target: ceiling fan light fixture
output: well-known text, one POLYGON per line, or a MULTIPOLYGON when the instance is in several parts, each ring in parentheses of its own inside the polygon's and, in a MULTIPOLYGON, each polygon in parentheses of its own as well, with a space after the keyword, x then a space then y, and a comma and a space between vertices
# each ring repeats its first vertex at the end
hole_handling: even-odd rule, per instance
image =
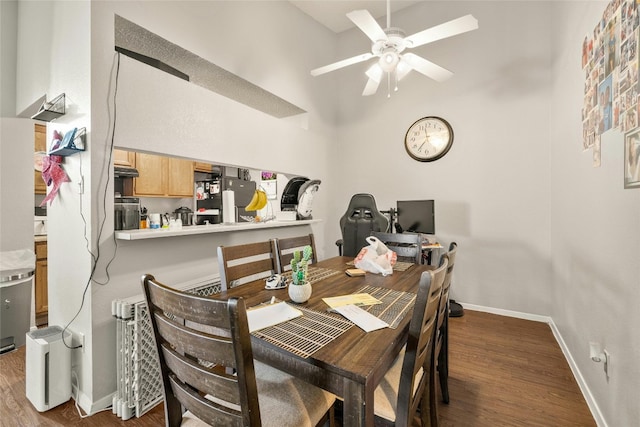
POLYGON ((407 37, 402 28, 392 27, 390 17, 391 13, 390 0, 386 0, 387 6, 387 27, 383 29, 373 16, 366 10, 357 10, 347 13, 347 17, 372 41, 371 52, 349 58, 312 70, 311 75, 316 76, 377 57, 377 61, 365 72, 368 79, 362 95, 367 96, 375 94, 386 72, 388 91, 389 98, 393 82, 393 90, 398 91, 398 82, 413 70, 438 82, 444 81, 452 76, 452 72, 440 66, 406 50, 471 31, 478 28, 478 22, 471 14, 425 29, 407 37))
POLYGON ((399 56, 395 49, 391 48, 386 48, 380 57, 378 63, 382 70, 389 73, 395 70, 396 66, 400 60, 399 56))

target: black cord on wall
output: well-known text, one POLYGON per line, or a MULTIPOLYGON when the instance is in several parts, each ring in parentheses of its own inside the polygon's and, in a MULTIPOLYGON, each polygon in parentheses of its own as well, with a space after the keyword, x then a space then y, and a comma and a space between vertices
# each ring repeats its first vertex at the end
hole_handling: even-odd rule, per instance
MULTIPOLYGON (((108 269, 115 258, 117 251, 117 241, 113 232, 113 239, 115 246, 113 257, 110 259, 105 268, 107 280, 103 283, 94 280, 94 277, 100 257, 100 243, 107 217, 106 213, 107 192, 110 179, 109 167, 111 166, 115 135, 117 112, 117 100, 118 81, 120 65, 120 53, 116 53, 116 59, 115 66, 116 68, 113 101, 113 125, 110 124, 111 130, 110 138, 107 145, 109 149, 108 160, 103 166, 103 174, 106 173, 106 178, 102 201, 103 217, 98 230, 96 250, 95 254, 91 251, 88 237, 87 236, 87 222, 82 211, 82 194, 80 197, 80 214, 84 224, 84 236, 86 243, 86 248, 92 259, 92 265, 91 272, 83 291, 81 303, 77 312, 71 320, 67 323, 62 332, 62 341, 67 348, 74 349, 82 348, 82 344, 75 346, 70 346, 64 341, 65 333, 69 326, 73 323, 80 313, 84 305, 87 292, 92 281, 99 285, 103 286, 108 284, 110 280, 108 269)), ((85 185, 82 176, 82 165, 80 162, 81 185, 85 185)), ((111 79, 108 87, 111 87, 111 79)))

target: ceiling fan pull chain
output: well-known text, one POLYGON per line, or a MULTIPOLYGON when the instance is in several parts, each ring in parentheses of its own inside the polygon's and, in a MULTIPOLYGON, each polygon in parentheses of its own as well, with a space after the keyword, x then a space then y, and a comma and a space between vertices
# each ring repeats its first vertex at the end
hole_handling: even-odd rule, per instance
POLYGON ((398 75, 397 66, 396 69, 394 71, 394 78, 395 84, 394 91, 397 92, 398 90, 398 75))
POLYGON ((391 77, 391 72, 387 73, 388 87, 388 96, 386 97, 390 98, 391 94, 390 96, 391 77))

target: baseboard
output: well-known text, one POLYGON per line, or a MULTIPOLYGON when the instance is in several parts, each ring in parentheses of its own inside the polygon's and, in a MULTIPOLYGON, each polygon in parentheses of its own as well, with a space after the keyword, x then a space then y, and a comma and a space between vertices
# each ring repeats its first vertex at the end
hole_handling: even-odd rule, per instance
POLYGON ((566 359, 582 393, 598 427, 608 427, 603 415, 576 363, 563 338, 555 323, 550 319, 549 325, 566 359))
POLYGON ((549 325, 556 340, 561 349, 587 404, 598 427, 608 427, 601 411, 580 371, 559 330, 551 317, 502 309, 459 302, 464 308, 473 311, 478 311, 510 317, 546 323, 549 325))
POLYGON ((104 397, 94 402, 85 394, 81 391, 79 392, 76 384, 72 384, 72 397, 75 401, 77 405, 87 416, 93 415, 96 413, 104 410, 111 407, 112 404, 113 394, 104 397))
POLYGON ((527 320, 535 321, 540 322, 549 323, 553 320, 549 316, 545 316, 526 313, 496 308, 477 305, 456 301, 462 305, 464 309, 475 311, 485 312, 499 315, 527 320))

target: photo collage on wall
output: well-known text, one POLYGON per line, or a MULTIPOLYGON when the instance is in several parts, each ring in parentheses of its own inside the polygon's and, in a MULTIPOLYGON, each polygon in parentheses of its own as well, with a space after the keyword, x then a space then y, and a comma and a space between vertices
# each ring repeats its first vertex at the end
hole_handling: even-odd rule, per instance
POLYGON ((640 104, 638 100, 640 84, 638 63, 639 27, 639 0, 612 0, 607 6, 601 19, 590 34, 585 37, 582 48, 582 66, 585 73, 583 119, 583 147, 585 151, 591 149, 593 154, 593 167, 599 167, 601 163, 601 135, 612 129, 616 129, 625 134, 625 188, 640 186, 640 162, 638 158, 640 154, 640 104))

